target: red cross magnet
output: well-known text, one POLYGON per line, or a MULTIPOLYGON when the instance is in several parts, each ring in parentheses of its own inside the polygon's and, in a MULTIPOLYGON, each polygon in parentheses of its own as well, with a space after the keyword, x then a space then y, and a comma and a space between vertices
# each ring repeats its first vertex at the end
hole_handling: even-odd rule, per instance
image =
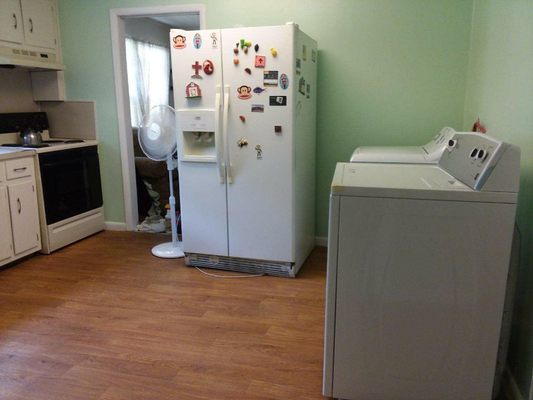
POLYGON ((195 75, 198 75, 198 73, 201 69, 202 71, 202 65, 200 65, 198 61, 195 61, 195 64, 192 65, 192 67, 195 71, 195 75))

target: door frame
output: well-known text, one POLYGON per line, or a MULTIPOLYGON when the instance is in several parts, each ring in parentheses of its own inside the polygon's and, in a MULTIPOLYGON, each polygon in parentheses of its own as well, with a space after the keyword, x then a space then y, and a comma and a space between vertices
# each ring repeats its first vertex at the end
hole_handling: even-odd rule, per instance
POLYGON ((138 222, 137 186, 136 181, 133 149, 132 126, 131 128, 125 45, 125 17, 148 17, 169 14, 182 14, 199 13, 200 29, 206 29, 206 6, 202 4, 189 4, 184 5, 157 6, 111 9, 110 14, 113 61, 118 127, 124 198, 124 230, 135 230, 138 222))

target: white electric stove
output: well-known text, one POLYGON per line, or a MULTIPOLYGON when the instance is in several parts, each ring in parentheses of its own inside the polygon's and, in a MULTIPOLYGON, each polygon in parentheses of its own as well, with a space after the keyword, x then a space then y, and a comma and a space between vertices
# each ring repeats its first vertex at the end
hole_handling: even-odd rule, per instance
POLYGON ((48 123, 45 113, 17 113, 15 114, 0 114, 0 151, 5 152, 23 150, 33 152, 36 156, 35 168, 42 246, 42 252, 48 254, 67 245, 103 230, 105 226, 98 154, 98 141, 73 138, 59 138, 51 136, 48 130, 48 123), (13 131, 27 120, 29 125, 42 131, 43 144, 35 146, 21 146, 19 134, 13 131))

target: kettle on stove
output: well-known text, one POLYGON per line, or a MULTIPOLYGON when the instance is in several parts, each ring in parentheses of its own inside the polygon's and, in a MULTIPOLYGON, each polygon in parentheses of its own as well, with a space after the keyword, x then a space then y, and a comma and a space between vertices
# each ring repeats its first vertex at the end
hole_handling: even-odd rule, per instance
POLYGON ((20 136, 22 140, 22 144, 25 145, 38 145, 42 144, 42 136, 40 132, 36 131, 31 128, 27 128, 23 130, 22 130, 20 134, 20 136))

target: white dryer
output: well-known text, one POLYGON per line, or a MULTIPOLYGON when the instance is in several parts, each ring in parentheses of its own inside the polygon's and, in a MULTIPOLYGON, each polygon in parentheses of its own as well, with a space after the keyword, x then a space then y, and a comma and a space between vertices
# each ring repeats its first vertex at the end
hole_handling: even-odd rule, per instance
POLYGON ((437 164, 442 154, 447 147, 449 140, 453 139, 457 132, 453 128, 445 127, 429 142, 422 146, 362 146, 355 149, 350 159, 350 162, 394 163, 436 164, 437 164))
POLYGON ((504 302, 519 183, 519 149, 477 133, 455 135, 437 165, 354 163, 338 163, 331 186, 323 394, 337 398, 359 400, 491 400, 504 302))

